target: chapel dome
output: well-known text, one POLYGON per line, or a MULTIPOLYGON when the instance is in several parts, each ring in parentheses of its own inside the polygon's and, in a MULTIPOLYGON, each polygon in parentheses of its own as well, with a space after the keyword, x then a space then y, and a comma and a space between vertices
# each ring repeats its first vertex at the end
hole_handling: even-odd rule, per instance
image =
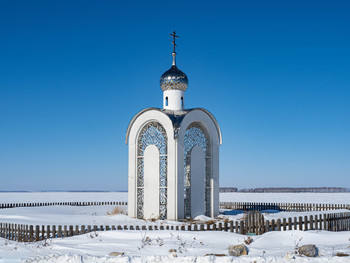
POLYGON ((162 91, 169 90, 179 90, 186 91, 188 84, 188 79, 185 73, 178 69, 174 63, 173 63, 172 67, 163 74, 160 79, 160 84, 162 91))

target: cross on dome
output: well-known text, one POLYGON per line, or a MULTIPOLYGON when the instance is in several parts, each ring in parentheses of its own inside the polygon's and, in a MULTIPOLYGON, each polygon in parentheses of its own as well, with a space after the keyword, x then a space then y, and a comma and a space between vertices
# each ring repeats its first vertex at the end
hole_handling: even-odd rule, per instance
POLYGON ((172 54, 173 58, 172 63, 172 67, 161 76, 160 80, 160 84, 161 88, 163 91, 168 90, 179 90, 186 91, 188 84, 188 79, 185 73, 178 69, 176 65, 176 53, 175 49, 177 45, 176 44, 176 38, 180 38, 179 37, 174 30, 172 34, 169 35, 173 37, 172 43, 173 45, 173 50, 172 54))
POLYGON ((178 35, 177 37, 175 30, 174 30, 172 34, 169 35, 173 37, 172 45, 173 43, 173 53, 177 54, 176 53, 175 51, 176 45, 175 40, 177 40, 175 39, 180 37, 178 35))

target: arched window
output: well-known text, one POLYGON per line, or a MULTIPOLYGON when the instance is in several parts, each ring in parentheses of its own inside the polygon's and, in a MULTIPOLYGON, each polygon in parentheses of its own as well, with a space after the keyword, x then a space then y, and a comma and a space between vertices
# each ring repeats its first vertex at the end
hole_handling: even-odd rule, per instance
POLYGON ((168 106, 168 97, 166 97, 165 101, 165 105, 168 106))
POLYGON ((160 123, 156 122, 150 122, 142 128, 137 141, 138 146, 137 151, 137 218, 144 218, 144 210, 143 212, 144 204, 144 152, 148 145, 154 145, 158 148, 159 152, 159 216, 161 220, 167 218, 167 137, 166 132, 164 128, 160 123))
POLYGON ((181 98, 181 105, 183 108, 184 105, 184 101, 182 96, 181 98))
POLYGON ((194 122, 189 126, 185 132, 184 137, 184 194, 185 192, 184 201, 185 217, 187 218, 191 217, 191 151, 193 147, 197 145, 201 147, 205 154, 205 176, 204 180, 205 186, 205 214, 210 217, 211 190, 211 180, 212 176, 211 169, 211 158, 210 139, 209 134, 205 128, 198 122, 194 122))

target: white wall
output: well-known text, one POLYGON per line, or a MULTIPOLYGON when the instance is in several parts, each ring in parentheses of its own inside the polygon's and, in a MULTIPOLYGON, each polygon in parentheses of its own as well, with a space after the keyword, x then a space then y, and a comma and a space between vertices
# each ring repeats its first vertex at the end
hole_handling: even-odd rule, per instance
POLYGON ((180 90, 165 90, 163 93, 163 107, 164 109, 173 110, 183 110, 184 108, 184 91, 180 90), (168 107, 166 104, 166 98, 168 98, 168 107), (183 103, 181 99, 181 98, 183 98, 183 103))
POLYGON ((205 215, 205 151, 199 146, 197 145, 192 148, 191 153, 191 217, 193 218, 199 215, 205 215))
POLYGON ((158 148, 154 145, 148 145, 144 152, 144 219, 158 218, 159 214, 159 171, 160 167, 159 158, 159 152, 158 148))

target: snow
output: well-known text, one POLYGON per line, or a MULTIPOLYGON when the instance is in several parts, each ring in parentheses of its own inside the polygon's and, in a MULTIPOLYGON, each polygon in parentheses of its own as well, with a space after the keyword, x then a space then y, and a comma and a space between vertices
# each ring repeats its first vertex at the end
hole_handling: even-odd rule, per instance
MULTIPOLYGON (((220 193, 220 202, 252 202, 275 203, 295 203, 342 204, 350 204, 350 193, 242 193, 239 192, 235 193, 220 193)), ((110 201, 123 202, 127 201, 127 192, 0 192, 0 203, 11 203, 34 202, 67 202, 71 201, 82 202, 89 202, 94 201, 99 202, 110 201)))
MULTIPOLYGON (((326 203, 333 204, 350 204, 350 193, 242 193, 239 192, 235 193, 220 193, 220 202, 252 202, 275 203, 315 203, 322 204, 326 203)), ((71 201, 82 202, 89 202, 94 201, 99 202, 110 201, 123 202, 127 201, 127 192, 0 192, 0 203, 11 203, 34 202, 67 202, 71 201)))
MULTIPOLYGON (((33 243, 20 243, 0 238, 0 262, 92 262, 230 262, 350 262, 350 257, 339 257, 333 256, 338 252, 350 254, 350 232, 306 231, 293 231, 271 232, 258 236, 253 236, 253 242, 247 246, 249 250, 249 255, 236 258, 227 256, 223 257, 205 256, 207 254, 227 254, 227 246, 243 243, 247 236, 228 232, 210 231, 145 231, 133 230, 131 231, 117 231, 95 232, 73 237, 52 239, 33 243), (297 245, 314 244, 319 247, 319 258, 306 258, 293 254, 297 245), (112 252, 123 252, 124 256, 108 256, 112 252), (176 249, 177 258, 169 253, 169 249, 176 249)), ((48 206, 46 207, 24 207, 5 209, 0 209, 0 222, 40 225, 137 225, 184 224, 179 222, 159 220, 154 222, 130 218, 123 214, 109 215, 115 206, 48 206)), ((350 203, 350 193, 333 193, 328 194, 308 193, 289 194, 249 193, 220 193, 221 201, 244 202, 276 202, 335 203, 350 203)), ((29 202, 42 202, 95 201, 99 202, 108 201, 127 201, 127 193, 121 192, 76 193, 52 192, 40 193, 0 193, 0 203, 29 202)), ((323 211, 311 211, 309 212, 291 212, 265 213, 265 219, 274 219, 328 213, 323 211)), ((220 215, 221 220, 239 220, 244 215, 239 211, 235 211, 229 215, 220 215)), ((202 215, 195 218, 196 223, 214 220, 202 215)), ((348 210, 336 210, 339 212, 348 210)))
POLYGON ((242 193, 238 192, 236 193, 220 193, 220 202, 246 202, 269 203, 306 203, 329 204, 350 204, 350 193, 242 193))
POLYGON ((227 246, 243 243, 246 236, 225 232, 206 232, 152 231, 110 231, 93 233, 67 238, 50 240, 46 242, 30 243, 21 243, 0 239, 0 261, 6 262, 16 259, 28 262, 154 262, 262 262, 350 262, 349 257, 334 257, 336 252, 350 253, 349 244, 350 232, 302 231, 270 232, 260 236, 253 236, 253 242, 247 246, 249 250, 249 255, 237 258, 228 256, 222 257, 204 256, 208 254, 227 254, 227 246), (319 256, 312 259, 293 254, 297 245, 301 246, 305 244, 315 244, 319 250, 319 256), (108 255, 112 252, 124 252, 123 256, 112 257, 108 255), (170 255, 169 249, 176 249, 177 258, 170 255), (142 242, 147 236, 149 243, 142 242))
POLYGON ((22 203, 29 202, 33 203, 48 202, 103 202, 108 201, 123 202, 127 202, 127 192, 0 192, 0 203, 22 203))
POLYGON ((274 220, 286 218, 291 218, 293 219, 295 217, 299 218, 300 216, 304 218, 304 216, 308 216, 309 217, 311 215, 315 216, 315 215, 319 216, 320 215, 336 213, 349 213, 350 211, 345 209, 338 209, 340 210, 336 210, 318 211, 298 212, 288 212, 268 213, 263 213, 264 215, 264 219, 266 220, 270 220, 270 222, 273 218, 274 220))

